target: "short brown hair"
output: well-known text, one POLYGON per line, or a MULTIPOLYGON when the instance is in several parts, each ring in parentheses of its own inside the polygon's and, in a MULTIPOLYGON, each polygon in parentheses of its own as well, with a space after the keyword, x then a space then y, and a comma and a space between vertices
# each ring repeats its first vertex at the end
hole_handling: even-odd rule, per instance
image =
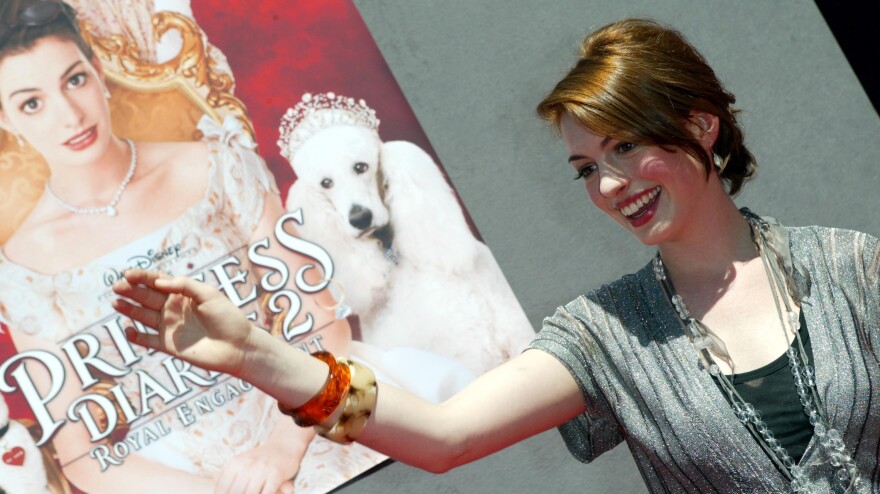
POLYGON ((569 115, 593 132, 638 144, 679 147, 711 169, 712 161, 691 132, 688 123, 691 110, 713 114, 719 118, 719 135, 712 150, 727 162, 721 177, 732 196, 738 193, 744 183, 755 174, 757 167, 753 156, 745 146, 743 134, 736 120, 738 110, 732 107, 735 97, 722 86, 714 72, 697 50, 677 31, 649 20, 626 19, 605 26, 592 33, 583 41, 579 61, 537 107, 538 116, 549 121, 558 129, 563 115, 569 115))

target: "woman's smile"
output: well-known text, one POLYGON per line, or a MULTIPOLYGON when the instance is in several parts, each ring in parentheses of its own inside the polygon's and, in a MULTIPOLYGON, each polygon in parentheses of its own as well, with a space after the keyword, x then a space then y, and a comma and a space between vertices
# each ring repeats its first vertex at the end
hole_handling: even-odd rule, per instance
POLYGON ((633 228, 637 228, 650 222, 656 212, 660 198, 661 188, 658 186, 643 191, 617 204, 615 207, 629 222, 633 228))
POLYGON ((65 146, 74 151, 80 151, 87 148, 97 140, 98 134, 97 125, 94 125, 64 142, 65 146))
POLYGON ((726 193, 714 177, 707 177, 703 164, 682 149, 634 143, 609 136, 596 134, 568 115, 561 118, 560 129, 569 152, 569 162, 577 171, 592 202, 601 210, 630 232, 641 242, 647 245, 660 245, 669 242, 677 242, 690 237, 703 226, 711 226, 712 220, 708 212, 717 211, 720 203, 728 200, 726 193))

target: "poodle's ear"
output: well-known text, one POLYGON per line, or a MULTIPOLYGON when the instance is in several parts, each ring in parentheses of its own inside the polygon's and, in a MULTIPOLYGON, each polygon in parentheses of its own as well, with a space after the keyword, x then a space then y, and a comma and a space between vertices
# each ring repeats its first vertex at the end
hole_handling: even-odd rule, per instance
POLYGON ((419 265, 432 264, 447 271, 466 272, 473 269, 474 262, 479 254, 477 242, 469 228, 455 194, 430 156, 416 145, 405 141, 390 141, 381 146, 380 163, 385 183, 385 201, 389 208, 394 229, 394 244, 402 258, 419 265))

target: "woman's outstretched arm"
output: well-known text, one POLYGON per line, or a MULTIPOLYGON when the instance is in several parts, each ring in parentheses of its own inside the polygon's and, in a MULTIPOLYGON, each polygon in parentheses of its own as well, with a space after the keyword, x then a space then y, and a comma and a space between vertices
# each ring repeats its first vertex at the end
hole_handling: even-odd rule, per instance
MULTIPOLYGON (((442 404, 435 405, 395 387, 380 383, 376 408, 358 442, 405 463, 434 472, 442 472, 492 453, 535 434, 560 424, 584 411, 584 401, 576 381, 557 359, 541 351, 530 350, 480 377, 465 389, 442 404)), ((163 278, 156 273, 132 271, 113 288, 123 298, 113 303, 119 312, 158 330, 158 334, 128 333, 133 342, 177 356, 196 365, 241 377, 292 408, 303 404, 318 392, 326 381, 328 369, 324 363, 254 327, 219 290, 187 278, 163 278)))

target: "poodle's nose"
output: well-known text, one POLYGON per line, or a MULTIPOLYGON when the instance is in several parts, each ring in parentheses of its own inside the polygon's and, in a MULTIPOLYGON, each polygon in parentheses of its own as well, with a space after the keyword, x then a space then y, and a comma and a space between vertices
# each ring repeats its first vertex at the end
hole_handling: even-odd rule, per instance
POLYGON ((349 223, 354 227, 363 230, 371 226, 372 220, 372 213, 370 210, 359 205, 353 205, 349 213, 349 223))

